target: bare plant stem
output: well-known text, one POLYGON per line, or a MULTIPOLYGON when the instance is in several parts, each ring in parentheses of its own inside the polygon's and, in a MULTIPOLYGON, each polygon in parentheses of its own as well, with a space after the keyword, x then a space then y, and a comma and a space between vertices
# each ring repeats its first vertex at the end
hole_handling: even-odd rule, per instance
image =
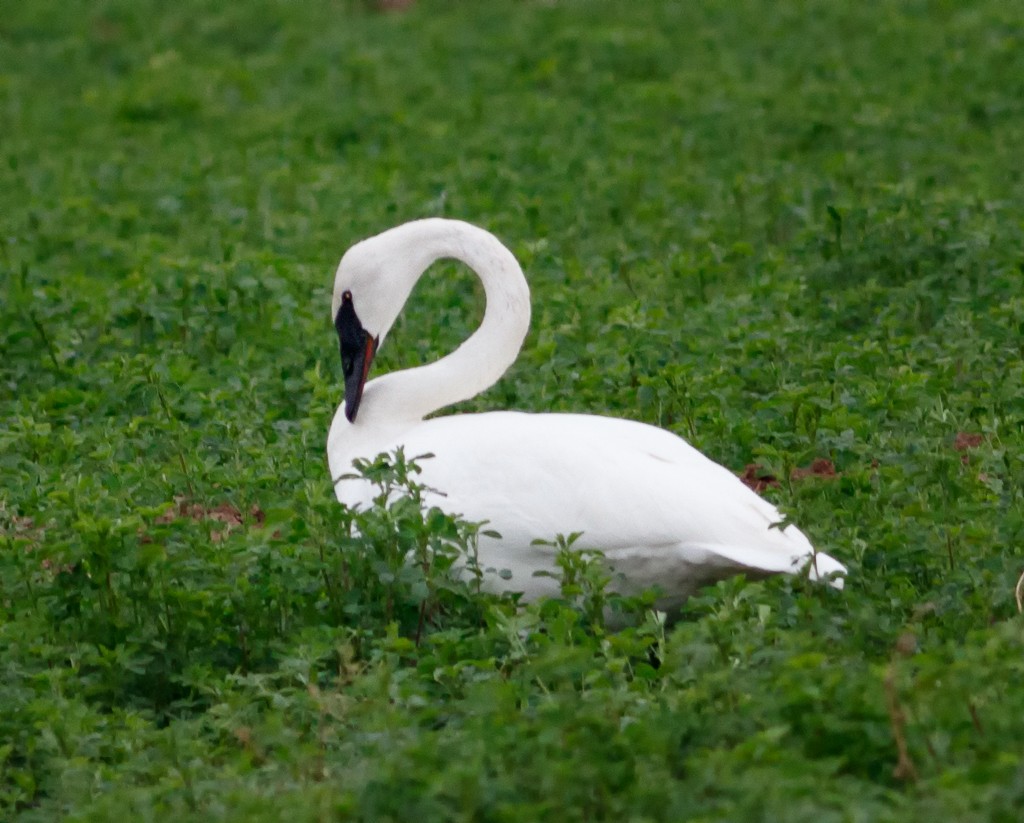
MULTIPOLYGON (((172 426, 176 426, 177 422, 165 397, 159 382, 150 373, 146 376, 155 389, 160 403, 165 415, 172 426)), ((179 461, 187 486, 190 498, 195 498, 195 489, 179 441, 177 444, 177 454, 179 461)))
POLYGON ((894 739, 897 749, 897 763, 893 770, 893 775, 896 779, 906 781, 916 781, 918 776, 917 771, 910 756, 905 733, 906 727, 906 715, 899 701, 896 684, 897 652, 895 652, 888 666, 884 682, 887 709, 894 739))
POLYGON ((33 325, 46 347, 49 356, 55 368, 59 373, 64 371, 58 359, 56 349, 49 336, 44 326, 38 318, 34 311, 29 311, 29 317, 33 325))

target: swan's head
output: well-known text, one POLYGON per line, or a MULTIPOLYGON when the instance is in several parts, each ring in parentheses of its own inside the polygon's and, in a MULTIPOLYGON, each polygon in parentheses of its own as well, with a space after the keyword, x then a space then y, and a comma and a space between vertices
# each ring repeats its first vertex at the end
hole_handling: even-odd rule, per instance
POLYGON ((421 273, 437 254, 434 245, 450 221, 430 219, 405 224, 355 244, 343 255, 336 272, 332 303, 332 317, 338 334, 345 385, 345 413, 348 420, 354 423, 374 355, 396 319, 421 273))
POLYGON ((392 326, 420 276, 435 260, 450 257, 463 261, 482 278, 488 302, 484 323, 492 310, 501 316, 491 321, 504 341, 502 351, 489 358, 489 371, 500 365, 499 375, 514 359, 529 326, 529 291, 521 270, 513 255, 489 232, 458 220, 428 218, 407 223, 355 244, 342 257, 336 272, 332 303, 332 317, 338 333, 345 384, 345 415, 350 422, 355 421, 365 384, 374 355, 392 326))

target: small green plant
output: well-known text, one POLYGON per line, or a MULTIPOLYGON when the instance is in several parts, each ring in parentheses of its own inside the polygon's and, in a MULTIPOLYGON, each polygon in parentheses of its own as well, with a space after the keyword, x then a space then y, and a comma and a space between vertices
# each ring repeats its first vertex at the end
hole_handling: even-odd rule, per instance
POLYGON ((537 540, 533 544, 548 546, 554 550, 555 571, 537 571, 535 575, 556 578, 559 582, 562 599, 578 613, 584 628, 600 636, 605 636, 610 625, 621 627, 622 622, 636 622, 651 608, 655 597, 654 591, 638 598, 625 598, 608 589, 614 578, 600 551, 575 547, 583 534, 577 532, 566 535, 557 535, 553 541, 537 540))
POLYGON ((337 572, 331 588, 344 593, 343 614, 364 626, 398 624, 403 635, 412 635, 418 643, 427 624, 438 626, 461 620, 480 622, 488 603, 481 590, 483 573, 477 560, 477 543, 482 527, 450 516, 435 506, 425 507, 424 493, 430 489, 417 481, 420 460, 431 459, 429 454, 408 460, 400 447, 395 453, 378 455, 374 460, 358 460, 355 464, 357 474, 345 477, 363 477, 377 488, 371 508, 347 513, 335 564, 337 572))

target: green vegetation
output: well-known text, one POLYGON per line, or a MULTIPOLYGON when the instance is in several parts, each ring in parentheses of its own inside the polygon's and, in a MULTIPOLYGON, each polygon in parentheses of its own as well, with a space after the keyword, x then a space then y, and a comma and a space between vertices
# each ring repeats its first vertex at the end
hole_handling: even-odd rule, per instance
MULTIPOLYGON (((5 4, 0 36, 0 818, 21 820, 714 821, 1020 820, 1024 814, 1024 627, 1014 597, 1024 546, 1024 45, 1018 4, 1001 2, 554 2, 420 3, 390 15, 358 2, 174 3, 104 0, 89 5, 36 1, 5 4), (778 479, 764 492, 851 571, 845 593, 791 579, 725 582, 694 598, 673 627, 649 615, 619 634, 602 626, 602 573, 583 555, 565 552, 566 598, 523 610, 446 577, 454 546, 473 547, 474 527, 406 503, 353 515, 333 502, 323 451, 328 424, 342 393, 328 302, 334 264, 349 243, 405 220, 426 215, 458 216, 494 230, 519 256, 533 288, 534 325, 518 364, 496 388, 463 407, 590 411, 636 418, 671 428, 732 469, 778 479), (793 472, 827 458, 836 476, 793 472)), ((378 363, 378 372, 433 357, 459 343, 480 315, 470 275, 456 266, 422 282, 378 363)), ((367 466, 381 484, 416 489, 414 466, 367 466)))

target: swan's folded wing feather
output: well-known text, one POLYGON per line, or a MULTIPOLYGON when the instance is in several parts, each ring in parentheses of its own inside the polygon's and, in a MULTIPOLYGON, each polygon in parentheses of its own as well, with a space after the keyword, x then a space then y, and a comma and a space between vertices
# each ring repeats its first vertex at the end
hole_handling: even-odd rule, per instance
MULTIPOLYGON (((445 493, 436 504, 473 520, 486 520, 503 536, 506 546, 527 546, 537 538, 550 540, 556 535, 583 532, 579 546, 602 550, 608 555, 638 550, 648 557, 693 554, 692 565, 711 564, 773 573, 798 570, 815 551, 805 535, 793 526, 778 528, 782 517, 772 504, 747 489, 733 474, 669 432, 632 421, 592 416, 500 412, 431 419, 411 429, 403 438, 408 454, 430 452, 435 456, 422 462, 424 482, 445 493), (713 563, 708 553, 717 553, 721 560, 713 563)), ((828 573, 845 569, 825 554, 817 554, 828 573)))

